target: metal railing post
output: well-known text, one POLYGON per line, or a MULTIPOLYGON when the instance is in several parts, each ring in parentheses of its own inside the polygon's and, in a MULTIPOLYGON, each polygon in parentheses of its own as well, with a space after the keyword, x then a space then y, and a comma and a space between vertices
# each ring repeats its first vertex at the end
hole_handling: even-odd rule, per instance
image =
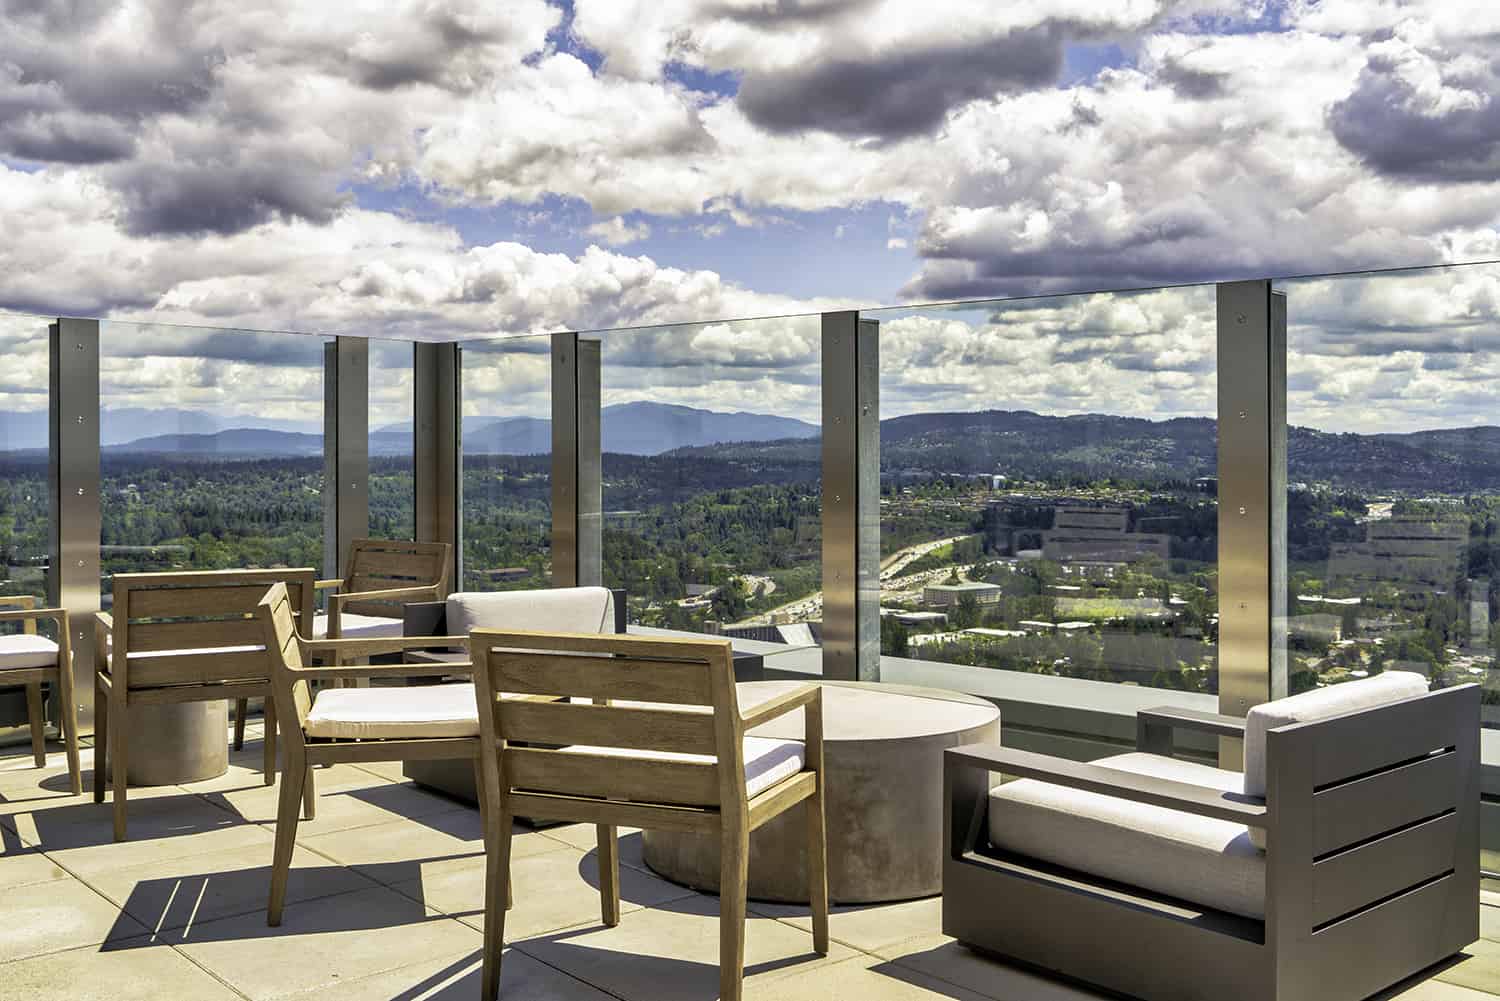
POLYGON ((63 318, 50 326, 49 416, 50 571, 48 577, 48 602, 70 611, 74 682, 80 733, 92 733, 94 715, 94 643, 93 614, 101 608, 100 321, 63 318))
POLYGON ((461 520, 462 489, 460 348, 456 343, 418 343, 414 344, 414 426, 413 457, 415 541, 447 542, 454 548, 449 570, 450 587, 462 591, 461 520))
MULTIPOLYGON (((1219 712, 1241 717, 1253 706, 1287 694, 1284 608, 1286 579, 1286 298, 1272 291, 1270 281, 1254 280, 1217 285, 1219 624, 1219 712)), ((1239 741, 1221 741, 1220 762, 1223 767, 1241 768, 1242 752, 1239 741)))
POLYGON ((879 585, 879 380, 878 321, 860 319, 856 311, 824 313, 822 317, 822 479, 823 675, 830 680, 879 681, 880 675, 879 585))
POLYGON ((557 587, 602 585, 601 342, 584 339, 574 332, 552 335, 552 452, 551 459, 553 584, 557 587))
POLYGON ((368 435, 368 342, 365 338, 341 336, 325 346, 325 482, 324 487, 325 537, 325 572, 332 576, 340 576, 352 541, 367 536, 369 531, 368 481, 369 477, 368 435))

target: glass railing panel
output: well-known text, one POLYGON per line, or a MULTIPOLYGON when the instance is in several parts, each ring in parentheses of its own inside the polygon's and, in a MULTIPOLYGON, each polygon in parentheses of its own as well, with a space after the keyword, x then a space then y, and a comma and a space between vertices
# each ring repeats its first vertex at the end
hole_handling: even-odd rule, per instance
MULTIPOLYGON (((1212 285, 1167 289, 867 311, 861 317, 880 321, 882 653, 911 662, 963 666, 929 673, 948 687, 963 686, 977 694, 1002 695, 1007 671, 1206 693, 1217 691, 1216 310, 1212 285)), ((918 666, 900 676, 921 679, 918 666)))
POLYGON ((371 339, 368 343, 368 375, 369 529, 371 538, 405 540, 415 539, 414 422, 414 345, 409 341, 371 339))
POLYGON ((627 591, 629 622, 640 626, 713 633, 807 648, 820 642, 822 619, 820 457, 821 317, 809 316, 612 331, 602 336, 603 556, 605 584, 627 591))
POLYGON ((551 513, 551 397, 550 336, 465 341, 460 343, 462 380, 462 590, 478 591, 544 588, 552 585, 551 513))
POLYGON ((47 594, 50 512, 48 489, 49 427, 49 319, 41 317, 14 313, 0 313, 0 356, 5 357, 6 373, 0 380, 0 595, 31 595, 43 600, 47 594))
POLYGON ((1500 424, 1495 412, 1500 362, 1500 265, 1471 265, 1398 272, 1278 281, 1288 298, 1288 436, 1286 645, 1290 688, 1295 692, 1396 670, 1421 672, 1437 687, 1472 682, 1483 685, 1481 865, 1490 873, 1500 868, 1500 739, 1500 679, 1496 672, 1500 592, 1500 424))
POLYGON ((102 589, 107 606, 115 572, 323 565, 324 536, 324 338, 302 335, 103 321, 100 330, 102 589))

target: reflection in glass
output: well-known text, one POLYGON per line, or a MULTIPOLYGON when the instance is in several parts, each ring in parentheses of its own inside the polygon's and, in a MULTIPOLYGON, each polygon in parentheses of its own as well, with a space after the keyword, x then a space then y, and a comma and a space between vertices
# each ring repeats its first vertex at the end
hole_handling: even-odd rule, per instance
POLYGON ((463 571, 462 590, 479 591, 545 588, 551 586, 551 401, 550 336, 468 341, 461 343, 463 475, 463 571))
POLYGON ((0 313, 0 356, 5 357, 6 371, 0 382, 0 561, 0 595, 31 595, 40 599, 46 596, 49 543, 48 462, 49 438, 49 320, 22 314, 0 313))
POLYGON ((630 623, 806 646, 817 643, 822 620, 820 490, 820 319, 817 315, 609 332, 602 337, 603 555, 605 584, 626 590, 630 623))
POLYGON ((863 312, 881 323, 881 602, 883 654, 919 660, 1202 692, 1217 690, 1217 459, 1214 289, 1203 287, 863 312))
POLYGON ((107 599, 117 572, 321 565, 323 539, 323 408, 324 340, 317 337, 103 321, 100 329, 102 588, 107 599))

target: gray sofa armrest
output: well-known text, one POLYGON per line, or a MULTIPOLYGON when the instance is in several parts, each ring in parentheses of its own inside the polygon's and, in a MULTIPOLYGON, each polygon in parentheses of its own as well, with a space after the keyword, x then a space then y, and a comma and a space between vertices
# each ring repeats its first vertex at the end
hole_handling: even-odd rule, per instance
POLYGON ((1136 774, 1036 753, 977 743, 945 751, 945 768, 966 767, 995 771, 1018 778, 1030 778, 1114 797, 1260 828, 1269 826, 1269 811, 1265 804, 1216 789, 1136 774))
POLYGON ((1140 710, 1137 714, 1137 750, 1169 756, 1173 749, 1173 731, 1180 729, 1201 732, 1223 737, 1244 738, 1245 718, 1167 706, 1140 710))

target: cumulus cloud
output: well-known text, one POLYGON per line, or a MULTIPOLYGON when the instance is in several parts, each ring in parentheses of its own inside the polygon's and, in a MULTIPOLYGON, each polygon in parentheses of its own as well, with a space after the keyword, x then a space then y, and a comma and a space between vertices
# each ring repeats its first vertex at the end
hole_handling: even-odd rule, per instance
POLYGON ((618 216, 592 224, 585 230, 589 235, 597 238, 612 246, 621 246, 649 238, 652 231, 650 226, 641 220, 630 224, 622 217, 618 216))

